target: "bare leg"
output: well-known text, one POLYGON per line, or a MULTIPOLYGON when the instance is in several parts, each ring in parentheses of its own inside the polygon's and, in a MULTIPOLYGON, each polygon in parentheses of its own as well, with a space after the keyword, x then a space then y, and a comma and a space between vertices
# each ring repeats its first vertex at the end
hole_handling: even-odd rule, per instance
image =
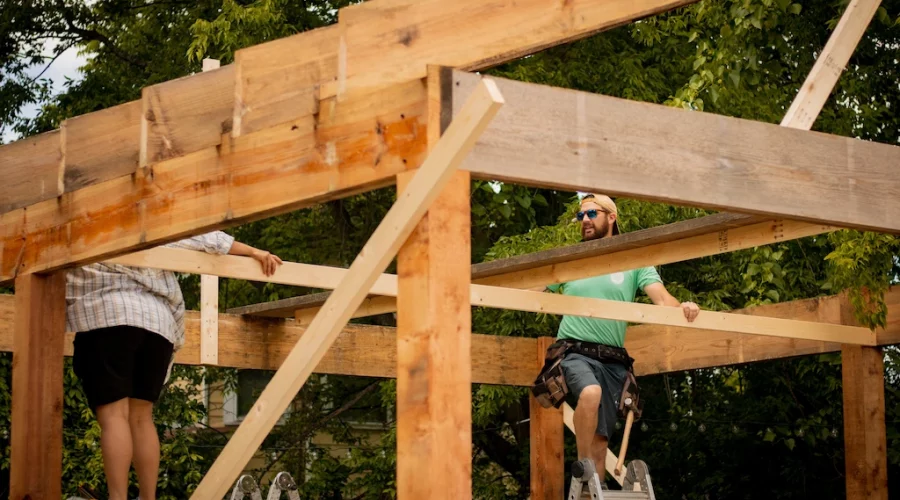
POLYGON ((592 445, 598 422, 598 411, 601 399, 602 391, 600 385, 591 385, 584 388, 580 394, 576 408, 573 417, 573 422, 575 427, 577 451, 579 459, 588 458, 592 458, 592 445))
POLYGON ((600 435, 594 434, 592 443, 591 444, 591 451, 590 455, 595 464, 597 472, 602 482, 604 480, 606 471, 606 457, 608 445, 608 438, 600 435))
POLYGON ((128 399, 130 409, 129 420, 134 447, 134 464, 139 483, 141 500, 155 500, 160 458, 160 448, 157 431, 152 418, 153 404, 149 401, 134 399, 128 399))
POLYGON ((127 500, 128 477, 132 459, 132 438, 129 423, 129 407, 127 399, 122 399, 115 402, 97 407, 95 412, 101 429, 101 448, 109 493, 109 500, 127 500))

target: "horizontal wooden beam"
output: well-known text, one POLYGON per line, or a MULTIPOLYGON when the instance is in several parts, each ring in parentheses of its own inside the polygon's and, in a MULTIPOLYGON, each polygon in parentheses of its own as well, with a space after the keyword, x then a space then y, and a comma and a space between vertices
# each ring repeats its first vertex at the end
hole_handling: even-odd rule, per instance
MULTIPOLYGON (((218 366, 244 369, 275 370, 279 368, 289 352, 307 329, 292 320, 253 318, 219 313, 218 366)), ((396 332, 395 328, 353 324, 348 324, 316 368, 314 373, 387 378, 396 378, 396 332)), ((534 379, 536 367, 533 354, 536 349, 536 339, 528 338, 472 334, 472 382, 500 385, 528 386, 534 379), (522 356, 526 352, 532 353, 531 357, 522 356)), ((176 353, 175 363, 187 365, 202 365, 200 349, 201 319, 199 311, 185 311, 185 346, 176 353)), ((0 295, 0 352, 13 352, 13 320, 16 314, 13 295, 0 295)), ((64 354, 72 357, 74 333, 67 333, 64 354)))
MULTIPOLYGON (((900 164, 900 147, 724 116, 497 78, 497 82, 508 101, 462 167, 479 178, 579 191, 598 191, 609 194, 818 223, 898 234, 900 230, 900 176, 896 176, 896 165, 900 164)), ((482 76, 454 70, 454 102, 467 96, 482 76)))
MULTIPOLYGON (((627 328, 626 347, 636 360, 635 371, 641 376, 755 362, 840 351, 842 345, 835 343, 653 325, 636 325, 627 328)), ((219 366, 236 368, 276 370, 306 329, 292 320, 257 318, 221 313, 218 318, 219 330, 218 356, 219 366)), ((396 376, 396 333, 395 328, 348 324, 316 369, 316 373, 391 378, 396 376)), ((532 383, 539 369, 533 358, 537 339, 472 334, 472 375, 474 383, 527 386, 532 383)), ((754 307, 731 312, 735 314, 757 315, 838 324, 842 321, 841 308, 850 306, 846 296, 839 295, 754 307)), ((187 310, 185 320, 185 346, 176 355, 176 364, 200 365, 200 313, 187 310)), ((887 293, 888 315, 886 328, 877 330, 879 345, 900 344, 900 286, 887 293)), ((16 312, 13 295, 0 295, 0 351, 13 351, 13 326, 16 312)), ((71 356, 74 334, 69 333, 66 340, 65 355, 71 356)))
MULTIPOLYGON (((829 231, 831 227, 800 222, 767 220, 760 216, 731 214, 716 214, 610 237, 504 259, 472 265, 473 283, 539 290, 549 284, 570 281, 600 274, 676 262, 790 240, 829 231)), ((322 306, 329 292, 320 293, 230 309, 229 313, 276 317, 293 317, 296 310, 322 306)), ((388 312, 389 307, 381 307, 378 312, 388 312)), ((358 315, 365 315, 368 311, 359 311, 358 315)))
MULTIPOLYGON (((722 330, 741 333, 864 345, 876 345, 876 335, 873 331, 856 326, 831 325, 764 317, 746 318, 722 312, 703 311, 694 322, 688 324, 679 308, 569 296, 474 284, 471 287, 471 305, 553 314, 562 314, 709 330, 722 330)), ((266 277, 254 260, 247 257, 214 255, 172 248, 157 248, 113 259, 112 263, 234 278, 320 288, 332 288, 349 272, 345 269, 286 262, 271 276, 266 277)), ((397 279, 395 275, 382 274, 375 282, 369 293, 380 295, 397 296, 397 279)))
POLYGON ((228 227, 392 183, 397 173, 421 164, 427 144, 423 118, 425 98, 423 82, 417 81, 376 94, 338 103, 333 99, 327 104, 328 112, 233 139, 224 134, 220 145, 159 162, 132 175, 95 184, 60 197, 0 215, 0 282, 8 281, 18 273, 41 272, 91 262, 214 229, 228 227))
MULTIPOLYGON (((339 23, 236 51, 235 64, 142 88, 142 99, 67 120, 60 129, 0 147, 0 178, 12 180, 0 186, 0 213, 32 205, 112 178, 134 174, 138 166, 180 157, 222 144, 221 134, 240 136, 332 112, 333 97, 365 103, 364 95, 424 79, 426 65, 436 63, 475 71, 691 3, 697 0, 579 0, 553 4, 542 1, 487 3, 477 0, 411 2, 407 0, 374 0, 339 10, 339 23)), ((362 104, 357 111, 370 115, 372 131, 378 123, 388 125, 378 107, 362 104)), ((357 154, 364 154, 378 143, 357 142, 357 154)), ((327 155, 331 147, 324 136, 317 146, 327 155)))

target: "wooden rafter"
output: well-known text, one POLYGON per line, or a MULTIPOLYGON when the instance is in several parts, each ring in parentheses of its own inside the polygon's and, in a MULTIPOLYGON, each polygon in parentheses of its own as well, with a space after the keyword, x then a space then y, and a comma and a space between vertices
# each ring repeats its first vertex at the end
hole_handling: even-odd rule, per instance
MULTIPOLYGON (((900 147, 856 139, 782 127, 764 123, 497 78, 497 82, 509 100, 462 167, 478 178, 578 191, 599 191, 609 194, 746 213, 900 234, 900 178, 896 174, 896 165, 900 163, 900 147)), ((481 76, 454 70, 454 93, 462 99, 481 76)))

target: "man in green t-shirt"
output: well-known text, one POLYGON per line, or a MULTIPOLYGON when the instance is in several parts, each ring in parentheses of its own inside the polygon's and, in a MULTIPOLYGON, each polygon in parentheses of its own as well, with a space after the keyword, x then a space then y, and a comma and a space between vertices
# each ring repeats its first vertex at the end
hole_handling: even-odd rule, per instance
MULTIPOLYGON (((604 362, 580 353, 568 352, 561 364, 569 391, 567 402, 575 408, 574 423, 579 459, 592 458, 602 479, 605 474, 605 460, 610 432, 616 421, 618 402, 628 369, 622 363, 604 362)), ((681 307, 688 321, 693 321, 700 312, 697 304, 690 302, 681 303, 668 292, 654 266, 614 273, 548 286, 549 291, 566 295, 633 302, 638 289, 643 290, 655 305, 681 307)), ((564 316, 559 327, 557 338, 619 348, 623 348, 627 322, 574 316, 564 316)), ((581 201, 581 209, 577 215, 584 241, 619 235, 616 205, 608 196, 588 194, 581 201)))

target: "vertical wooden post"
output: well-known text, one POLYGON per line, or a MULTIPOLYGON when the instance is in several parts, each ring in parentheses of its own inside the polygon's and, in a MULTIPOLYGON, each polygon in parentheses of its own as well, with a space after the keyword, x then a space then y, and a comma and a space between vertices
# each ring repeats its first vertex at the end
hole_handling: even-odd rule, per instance
POLYGON ((65 327, 65 272, 58 272, 50 275, 27 274, 17 277, 15 283, 15 318, 12 386, 10 490, 12 500, 30 500, 59 499, 62 494, 62 446, 63 372, 65 327))
MULTIPOLYGON (((557 500, 563 498, 565 489, 564 452, 564 431, 565 427, 562 408, 543 408, 531 394, 530 397, 530 456, 531 470, 530 479, 532 500, 557 500)), ((540 337, 538 341, 536 373, 543 366, 546 350, 555 339, 549 337, 540 337)))
POLYGON ((886 446, 885 403, 883 355, 881 348, 847 345, 843 345, 842 352, 843 406, 846 485, 846 500, 888 500, 886 446))
MULTIPOLYGON (((470 179, 468 171, 457 171, 398 253, 398 282, 397 459, 397 492, 400 500, 435 499, 471 499, 472 446, 471 433, 471 375, 470 342, 471 333, 470 286, 470 179)), ((450 71, 443 68, 428 67, 428 145, 432 148, 449 122, 451 110, 450 71)), ((398 193, 404 189, 412 175, 398 175, 398 193)))
POLYGON ((210 365, 218 365, 218 318, 219 308, 218 304, 219 278, 214 275, 200 275, 200 292, 201 296, 200 313, 201 320, 200 329, 200 363, 210 365))

